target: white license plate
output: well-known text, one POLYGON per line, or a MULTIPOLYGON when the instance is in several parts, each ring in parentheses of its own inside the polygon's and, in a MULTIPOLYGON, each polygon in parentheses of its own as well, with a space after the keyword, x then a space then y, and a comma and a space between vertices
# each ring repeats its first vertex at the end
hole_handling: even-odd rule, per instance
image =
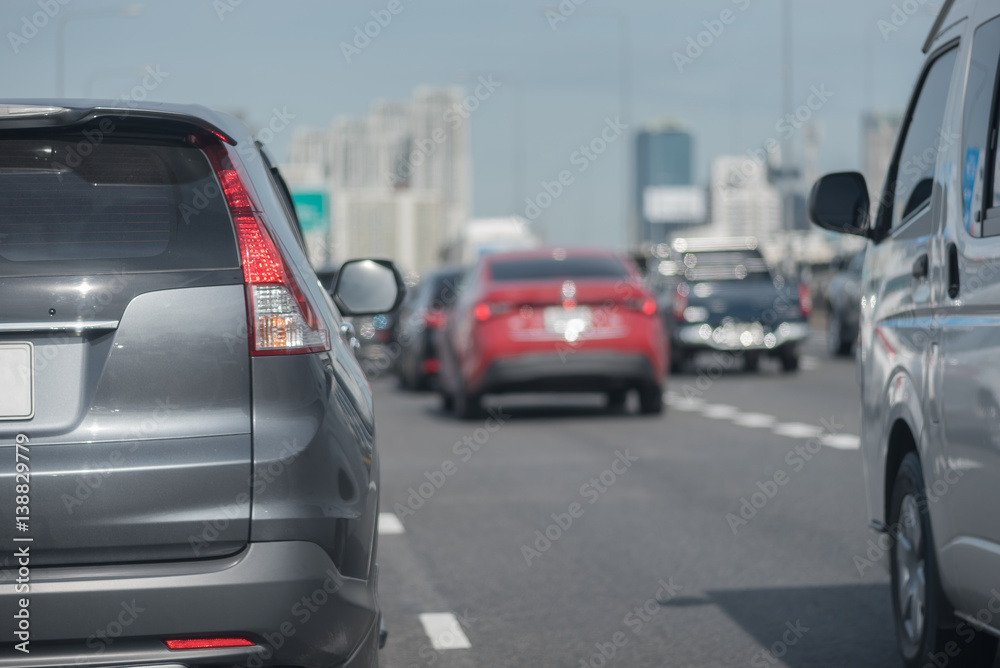
POLYGON ((22 343, 0 343, 0 420, 25 420, 33 417, 33 347, 30 342, 22 343))
POLYGON ((585 306, 579 306, 573 309, 567 309, 557 306, 546 308, 544 314, 545 327, 548 331, 564 335, 568 334, 573 337, 590 329, 592 325, 592 313, 590 308, 585 306))

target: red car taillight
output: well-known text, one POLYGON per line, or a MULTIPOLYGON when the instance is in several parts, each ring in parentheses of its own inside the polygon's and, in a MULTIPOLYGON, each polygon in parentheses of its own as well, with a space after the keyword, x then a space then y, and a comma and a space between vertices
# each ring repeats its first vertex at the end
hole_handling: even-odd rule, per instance
POLYGON ((443 329, 446 319, 444 311, 437 309, 425 311, 423 318, 424 323, 427 328, 437 330, 443 329))
POLYGON ((478 302, 473 310, 473 314, 476 320, 480 322, 484 322, 495 316, 508 312, 511 308, 509 304, 504 303, 478 302))
POLYGON ((329 335, 317 310, 300 288, 291 268, 281 255, 268 230, 262 210, 252 197, 247 178, 238 157, 225 144, 211 144, 204 149, 220 181, 235 226, 245 283, 249 323, 248 334, 251 356, 322 352, 330 350, 329 335))
POLYGON ((677 285, 674 298, 672 312, 676 320, 680 321, 684 321, 684 313, 688 305, 688 297, 689 289, 686 284, 677 285))
POLYGON ((644 299, 640 299, 630 300, 625 303, 626 308, 633 310, 639 311, 645 315, 650 316, 654 315, 657 310, 657 303, 652 299, 646 298, 644 299))
POLYGON ((804 318, 809 318, 811 314, 813 306, 810 292, 807 284, 803 282, 799 284, 798 292, 799 306, 804 318))

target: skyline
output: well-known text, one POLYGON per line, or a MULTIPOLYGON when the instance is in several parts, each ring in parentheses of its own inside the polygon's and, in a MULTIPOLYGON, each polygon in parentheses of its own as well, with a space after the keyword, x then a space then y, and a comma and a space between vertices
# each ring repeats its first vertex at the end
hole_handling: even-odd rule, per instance
MULTIPOLYGON (((694 137, 694 182, 707 187, 711 158, 753 152, 778 135, 783 116, 780 1, 776 0, 727 0, 663 4, 648 0, 563 0, 574 11, 556 19, 535 1, 482 2, 473 7, 455 0, 376 0, 333 5, 311 0, 266 5, 232 0, 183 0, 165 5, 146 2, 140 15, 82 18, 92 12, 112 12, 131 3, 76 0, 16 0, 0 4, 0 64, 4 69, 3 97, 51 97, 55 94, 58 23, 65 20, 66 88, 67 96, 118 97, 141 85, 147 65, 165 74, 155 86, 141 90, 151 99, 197 103, 239 114, 255 127, 264 128, 276 117, 288 118, 287 128, 274 134, 269 146, 281 162, 286 160, 294 127, 327 128, 336 117, 366 115, 375 101, 407 99, 418 86, 463 85, 469 95, 483 76, 492 77, 496 88, 469 113, 474 170, 472 200, 475 217, 524 213, 526 202, 572 165, 572 156, 611 123, 628 124, 628 142, 619 140, 588 167, 539 218, 553 242, 573 241, 620 246, 625 242, 624 206, 631 190, 622 173, 625 149, 647 119, 676 118, 694 137), (14 38, 43 6, 59 7, 55 16, 22 43, 14 38), (623 67, 619 30, 628 27, 628 69, 623 67), (369 42, 356 39, 372 21, 379 21, 369 42), (631 91, 623 105, 623 72, 628 71, 631 91), (678 65, 676 52, 691 60, 678 65)), ((818 160, 820 171, 861 168, 861 116, 866 109, 903 109, 923 56, 919 49, 935 16, 916 0, 914 16, 903 13, 904 2, 847 0, 835 11, 815 0, 797 0, 793 6, 795 66, 792 105, 807 105, 813 88, 831 92, 812 116, 823 128, 818 160)))

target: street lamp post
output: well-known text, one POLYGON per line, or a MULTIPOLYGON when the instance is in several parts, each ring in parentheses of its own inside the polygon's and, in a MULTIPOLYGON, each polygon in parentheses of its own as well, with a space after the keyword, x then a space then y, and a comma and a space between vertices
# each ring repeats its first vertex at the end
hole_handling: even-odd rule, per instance
POLYGON ((56 45, 56 93, 59 98, 65 97, 65 41, 66 25, 72 21, 76 20, 93 19, 111 17, 135 18, 142 14, 144 7, 140 4, 133 4, 111 10, 97 10, 86 12, 80 12, 61 16, 57 24, 56 45))

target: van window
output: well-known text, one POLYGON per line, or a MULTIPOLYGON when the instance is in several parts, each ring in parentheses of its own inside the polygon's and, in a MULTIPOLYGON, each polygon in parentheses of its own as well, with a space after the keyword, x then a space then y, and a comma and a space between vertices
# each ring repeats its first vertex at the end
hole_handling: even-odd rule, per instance
POLYGON ((964 104, 963 141, 963 182, 964 226, 974 236, 982 236, 982 222, 980 218, 984 199, 985 171, 988 160, 994 93, 1000 56, 1000 18, 989 21, 975 31, 964 104))
POLYGON ((957 56, 957 50, 953 49, 935 60, 926 75, 906 127, 905 138, 893 172, 892 206, 890 223, 893 230, 930 201, 936 163, 939 151, 947 147, 950 139, 942 134, 942 128, 949 87, 957 56))

